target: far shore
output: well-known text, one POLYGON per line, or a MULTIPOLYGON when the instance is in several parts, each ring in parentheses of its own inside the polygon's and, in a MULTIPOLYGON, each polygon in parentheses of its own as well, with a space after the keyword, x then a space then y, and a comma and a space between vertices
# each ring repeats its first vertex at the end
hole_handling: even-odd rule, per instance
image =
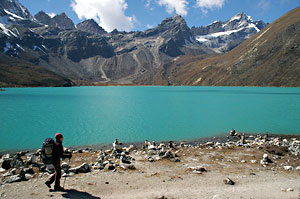
MULTIPOLYGON (((109 87, 107 86, 116 87, 122 86, 127 87, 149 87, 154 86, 158 87, 162 86, 169 87, 250 87, 257 88, 261 87, 266 88, 300 88, 300 86, 274 86, 266 85, 268 86, 260 85, 234 85, 230 86, 226 85, 200 85, 202 86, 194 85, 160 85, 140 84, 128 84, 108 83, 87 83, 85 84, 76 84, 72 86, 65 86, 61 85, 51 86, 34 86, 18 85, 0 86, 0 90, 1 92, 1 88, 56 88, 56 87, 60 88, 81 87, 92 87, 90 86, 97 87, 109 87)), ((3 89, 2 89, 2 91, 6 91, 3 89)))
MULTIPOLYGON (((172 141, 177 144, 182 143, 193 146, 196 146, 200 144, 204 144, 208 142, 220 143, 224 143, 227 141, 229 134, 219 134, 219 135, 208 137, 197 138, 193 139, 181 140, 165 140, 161 141, 157 140, 148 140, 151 142, 153 141, 157 143, 162 143, 166 144, 170 141, 172 141)), ((87 149, 93 151, 98 151, 110 149, 114 140, 113 138, 111 142, 112 143, 102 143, 87 145, 70 146, 64 145, 64 147, 65 147, 72 150, 81 150, 79 149, 85 150, 87 149)), ((4 155, 5 154, 14 154, 23 151, 34 152, 41 148, 32 148, 30 149, 20 149, 4 150, 0 151, 0 156, 4 155)), ((283 138, 295 138, 300 139, 300 134, 268 134, 269 138, 274 137, 285 139, 283 138)), ((124 147, 128 147, 132 145, 138 148, 142 147, 144 143, 143 141, 131 142, 122 142, 122 140, 118 140, 124 147)), ((249 136, 255 136, 259 135, 263 136, 267 134, 265 133, 245 133, 246 138, 249 138, 249 136)), ((237 141, 240 139, 237 137, 231 137, 231 136, 228 138, 232 141, 237 141)))

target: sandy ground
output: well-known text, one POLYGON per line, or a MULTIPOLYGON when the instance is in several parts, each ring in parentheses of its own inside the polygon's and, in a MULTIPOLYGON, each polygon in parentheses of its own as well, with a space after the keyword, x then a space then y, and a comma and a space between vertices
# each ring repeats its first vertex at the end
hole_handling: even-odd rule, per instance
MULTIPOLYGON (((67 178, 65 184, 66 192, 55 192, 48 189, 44 184, 47 177, 46 175, 36 177, 28 181, 1 185, 0 190, 0 198, 8 198, 15 199, 19 198, 30 199, 58 198, 85 199, 95 198, 110 199, 131 199, 135 198, 143 199, 147 198, 151 199, 166 198, 172 199, 221 198, 226 198, 265 199, 265 198, 280 199, 285 198, 300 199, 300 170, 284 171, 283 166, 289 165, 295 168, 300 165, 300 161, 299 157, 288 154, 281 156, 280 159, 273 159, 274 163, 264 167, 259 163, 267 149, 236 147, 224 149, 213 149, 205 148, 186 147, 179 149, 178 158, 181 162, 176 162, 172 159, 164 159, 150 163, 140 151, 131 152, 131 156, 137 160, 134 163, 136 170, 125 170, 117 169, 116 171, 100 170, 93 170, 89 173, 79 174, 67 178), (208 172, 195 173, 189 168, 198 166, 205 168, 208 172), (227 176, 234 181, 236 185, 226 185, 223 181, 227 176)), ((81 153, 79 154, 74 154, 71 162, 71 166, 77 166, 84 162, 92 163, 96 158, 98 153, 81 153)), ((62 186, 66 178, 62 178, 62 186)), ((272 154, 268 153, 268 155, 272 158, 272 154)))

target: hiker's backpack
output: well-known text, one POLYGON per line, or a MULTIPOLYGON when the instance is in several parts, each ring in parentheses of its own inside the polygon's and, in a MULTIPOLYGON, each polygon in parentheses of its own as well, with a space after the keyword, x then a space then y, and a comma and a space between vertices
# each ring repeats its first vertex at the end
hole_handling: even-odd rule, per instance
POLYGON ((53 139, 51 138, 46 138, 44 142, 43 143, 42 148, 42 152, 41 157, 44 164, 52 164, 52 162, 53 148, 55 143, 53 139))

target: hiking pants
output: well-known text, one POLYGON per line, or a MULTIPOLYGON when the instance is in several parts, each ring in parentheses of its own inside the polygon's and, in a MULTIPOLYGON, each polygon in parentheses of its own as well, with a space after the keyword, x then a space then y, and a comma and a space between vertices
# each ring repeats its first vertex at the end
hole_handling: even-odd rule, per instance
POLYGON ((61 167, 60 162, 56 163, 53 163, 53 165, 55 169, 55 173, 54 173, 51 175, 50 176, 47 181, 48 182, 51 184, 55 181, 55 183, 54 187, 60 187, 60 184, 61 174, 62 176, 61 171, 61 167))

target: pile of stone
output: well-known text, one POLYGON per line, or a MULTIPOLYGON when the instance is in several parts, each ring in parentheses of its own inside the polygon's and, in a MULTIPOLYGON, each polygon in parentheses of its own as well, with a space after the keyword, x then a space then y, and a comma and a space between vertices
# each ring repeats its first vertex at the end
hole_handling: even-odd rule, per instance
POLYGON ((292 139, 292 140, 288 145, 289 148, 288 148, 291 153, 297 156, 300 156, 300 140, 294 139, 292 139))
POLYGON ((135 163, 135 159, 134 158, 130 156, 130 151, 131 153, 134 149, 133 145, 132 145, 128 147, 122 147, 115 144, 113 144, 113 148, 109 150, 99 152, 97 160, 91 166, 93 169, 98 170, 96 169, 103 170, 108 170, 115 171, 119 169, 125 170, 129 169, 130 170, 135 170, 136 168, 134 164, 135 163))
POLYGON ((181 145, 177 147, 172 141, 169 141, 168 145, 161 143, 158 145, 157 146, 155 142, 152 142, 152 144, 146 140, 142 150, 142 154, 144 155, 145 159, 151 162, 157 161, 162 159, 166 159, 175 161, 176 162, 180 162, 179 158, 178 160, 178 156, 179 150, 178 152, 177 148, 185 147, 181 145))
POLYGON ((261 146, 278 146, 287 147, 288 151, 292 154, 298 156, 300 156, 300 140, 294 138, 287 140, 289 139, 283 139, 276 137, 272 137, 270 138, 265 136, 263 137, 259 135, 253 140, 246 140, 250 146, 256 146, 254 145, 261 146))
POLYGON ((35 172, 33 171, 36 169, 41 170, 42 166, 42 165, 38 163, 38 154, 36 153, 31 154, 27 152, 19 152, 13 156, 9 154, 3 155, 0 160, 0 166, 1 164, 0 172, 3 179, 3 183, 10 183, 24 181, 28 180, 34 177, 35 172))
POLYGON ((265 167, 266 166, 270 163, 274 163, 273 162, 268 156, 268 154, 264 154, 262 160, 260 161, 261 165, 265 167))

